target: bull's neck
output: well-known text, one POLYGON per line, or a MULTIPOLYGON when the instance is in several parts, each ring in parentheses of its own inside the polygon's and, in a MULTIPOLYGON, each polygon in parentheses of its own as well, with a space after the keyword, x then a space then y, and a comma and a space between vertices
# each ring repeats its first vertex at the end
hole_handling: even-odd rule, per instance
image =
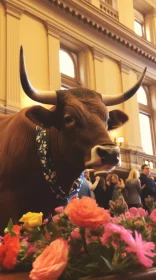
POLYGON ((49 153, 55 169, 57 174, 58 182, 63 188, 64 190, 68 192, 69 191, 74 180, 78 178, 80 175, 82 171, 82 170, 75 167, 68 162, 68 159, 67 161, 62 153, 61 153, 59 145, 59 134, 57 130, 53 127, 47 130, 47 138, 49 153))

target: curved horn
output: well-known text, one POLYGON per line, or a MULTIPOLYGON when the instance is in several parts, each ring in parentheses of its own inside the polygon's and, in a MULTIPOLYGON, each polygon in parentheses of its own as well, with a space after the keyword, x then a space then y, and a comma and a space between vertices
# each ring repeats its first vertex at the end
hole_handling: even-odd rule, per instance
POLYGON ((135 85, 130 89, 124 93, 123 94, 115 95, 104 95, 100 94, 102 95, 102 99, 103 103, 107 106, 116 105, 124 102, 131 98, 136 92, 138 90, 142 83, 146 72, 147 67, 146 67, 143 72, 141 76, 135 85))
POLYGON ((28 78, 27 75, 25 64, 23 52, 23 48, 21 45, 20 52, 20 78, 22 86, 22 87, 24 91, 27 95, 29 97, 35 101, 46 104, 56 105, 57 101, 57 98, 56 91, 44 91, 36 90, 36 89, 32 87, 31 83, 30 83, 28 78))

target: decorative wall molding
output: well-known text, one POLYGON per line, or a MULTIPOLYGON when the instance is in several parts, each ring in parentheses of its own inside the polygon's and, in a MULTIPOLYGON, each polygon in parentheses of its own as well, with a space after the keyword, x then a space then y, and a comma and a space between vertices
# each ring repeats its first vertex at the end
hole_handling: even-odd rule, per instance
POLYGON ((19 108, 11 106, 4 106, 0 104, 0 114, 14 114, 20 111, 22 109, 20 108, 19 108))
POLYGON ((101 11, 108 15, 114 19, 118 21, 119 19, 118 11, 117 11, 112 7, 105 2, 104 2, 100 0, 99 0, 100 2, 100 7, 101 11))
POLYGON ((50 35, 58 39, 60 39, 60 36, 63 31, 63 29, 58 26, 58 27, 52 23, 48 21, 45 21, 45 25, 47 29, 48 35, 50 35))
POLYGON ((103 53, 105 52, 103 52, 99 49, 95 47, 93 47, 93 54, 94 58, 102 62, 103 62, 104 56, 107 56, 103 53))
POLYGON ((4 4, 5 3, 6 14, 9 14, 19 19, 20 19, 22 14, 24 11, 24 9, 19 5, 20 6, 16 6, 14 3, 7 0, 5 0, 4 4))
POLYGON ((135 33, 118 22, 113 20, 112 18, 106 15, 104 16, 102 12, 89 3, 85 1, 73 0, 74 1, 65 0, 67 1, 53 0, 40 0, 40 1, 48 4, 48 2, 51 3, 51 6, 55 6, 56 9, 60 9, 68 14, 68 16, 72 16, 76 20, 87 26, 91 29, 110 39, 123 46, 127 48, 132 52, 156 64, 155 50, 155 46, 143 38, 139 38, 135 33), (91 18, 94 13, 94 20, 91 18), (83 9, 81 8, 83 4, 83 9))
MULTIPOLYGON (((109 44, 116 46, 116 50, 108 49, 106 46, 106 54, 112 58, 118 61, 126 59, 122 56, 121 50, 125 51, 139 61, 139 63, 134 63, 131 59, 125 60, 125 64, 129 65, 130 68, 140 72, 144 67, 145 63, 148 67, 148 76, 154 83, 155 77, 152 67, 155 67, 156 61, 155 50, 156 50, 155 46, 146 40, 139 37, 132 31, 110 17, 105 14, 88 2, 84 0, 42 0, 31 1, 29 0, 5 0, 14 6, 19 8, 29 14, 43 21, 44 22, 48 21, 51 26, 52 23, 52 29, 47 32, 51 32, 55 36, 58 36, 60 30, 63 30, 64 36, 70 36, 75 38, 88 46, 93 47, 93 35, 91 38, 83 36, 73 30, 72 25, 72 21, 78 22, 82 27, 86 28, 87 32, 91 31, 92 32, 97 33, 98 37, 104 38, 107 42, 109 44), (66 14, 66 16, 71 23, 70 27, 64 24, 60 23, 57 18, 57 14, 60 15, 60 13, 66 14), (51 15, 50 10, 54 13, 56 17, 54 20, 51 15), (58 30, 55 35, 54 34, 54 29, 58 30), (121 51, 121 55, 117 50, 117 49, 121 51), (94 13, 94 21, 92 19, 94 13), (140 69, 141 63, 142 67, 140 69)), ((105 48, 105 45, 101 45, 97 40, 97 45, 99 49, 105 48)))
POLYGON ((122 61, 120 61, 119 65, 120 64, 121 73, 122 72, 126 74, 129 74, 130 69, 128 65, 127 65, 122 61))

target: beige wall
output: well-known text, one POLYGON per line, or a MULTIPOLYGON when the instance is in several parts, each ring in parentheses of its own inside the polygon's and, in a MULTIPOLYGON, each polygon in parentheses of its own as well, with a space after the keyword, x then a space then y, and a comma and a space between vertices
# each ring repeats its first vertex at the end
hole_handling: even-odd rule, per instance
MULTIPOLYGON (((104 58, 103 67, 103 75, 101 76, 101 80, 100 80, 103 85, 103 93, 110 95, 113 94, 121 94, 122 92, 122 84, 120 67, 118 63, 112 59, 107 57, 104 58)), ((112 139, 117 138, 121 136, 125 138, 124 126, 121 127, 110 132, 111 137, 112 139)), ((124 104, 120 104, 120 105, 113 106, 109 106, 108 109, 109 111, 113 110, 118 109, 122 111, 124 110, 124 104)))
POLYGON ((6 38, 5 40, 6 32, 6 21, 5 10, 1 2, 0 5, 0 104, 4 105, 6 97, 6 83, 5 85, 6 77, 6 57, 5 59, 6 51, 6 38))
POLYGON ((117 3, 119 15, 119 19, 120 23, 133 30, 134 30, 134 15, 133 4, 133 0, 117 0, 117 3))
MULTIPOLYGON (((1 112, 3 107, 17 111, 26 106, 29 106, 35 103, 25 95, 20 85, 18 65, 20 45, 23 45, 27 69, 30 80, 34 87, 45 90, 52 89, 59 89, 61 84, 61 76, 59 70, 59 49, 61 44, 78 53, 78 61, 80 68, 80 81, 83 86, 97 91, 103 94, 119 94, 133 85, 137 80, 137 72, 141 73, 144 67, 148 66, 147 83, 155 83, 155 64, 139 54, 130 47, 125 47, 125 42, 131 42, 131 45, 137 47, 151 55, 155 55, 155 48, 150 43, 142 42, 141 39, 132 32, 134 28, 134 19, 133 0, 117 0, 119 21, 116 21, 107 15, 97 12, 100 6, 98 0, 94 0, 93 5, 83 4, 79 7, 80 2, 76 0, 71 1, 72 8, 93 19, 99 21, 99 25, 107 28, 107 33, 103 31, 97 31, 94 27, 84 24, 83 20, 78 20, 65 12, 60 13, 60 9, 53 6, 49 6, 49 1, 34 1, 6 0, 6 4, 5 9, 0 2, 0 104, 1 112), (112 32, 112 37, 106 35, 112 32)), ((138 113, 138 105, 136 96, 124 104, 108 108, 109 110, 118 109, 125 111, 129 115, 130 121, 119 129, 111 132, 112 139, 122 136, 125 138, 124 147, 138 150, 142 150, 140 137, 138 113)), ((155 18, 152 17, 153 23, 147 26, 155 28, 155 18)))
MULTIPOLYGON (((45 27, 43 23, 38 20, 27 15, 23 14, 20 21, 20 45, 22 45, 24 49, 25 58, 26 60, 27 70, 29 74, 30 80, 34 87, 40 89, 44 90, 48 90, 49 88, 48 62, 47 43, 47 32, 45 27)), ((21 102, 21 107, 30 106, 28 105, 36 104, 36 102, 33 102, 30 98, 26 96, 21 88, 20 92, 21 102)))

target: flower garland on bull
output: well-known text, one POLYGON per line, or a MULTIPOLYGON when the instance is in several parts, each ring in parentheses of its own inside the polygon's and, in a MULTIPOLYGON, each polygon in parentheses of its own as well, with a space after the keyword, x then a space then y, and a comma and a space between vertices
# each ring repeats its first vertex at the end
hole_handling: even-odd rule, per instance
POLYGON ((80 200, 76 199, 71 200, 66 207, 59 207, 55 209, 56 215, 42 221, 43 213, 28 213, 23 215, 19 221, 20 225, 14 225, 10 219, 4 235, 0 240, 0 267, 2 271, 23 270, 31 270, 30 275, 30 279, 76 279, 88 277, 98 277, 106 275, 137 270, 140 268, 148 268, 153 266, 156 261, 156 206, 150 197, 147 200, 147 204, 152 206, 150 215, 142 208, 133 208, 125 211, 125 203, 121 195, 115 203, 110 202, 110 212, 97 206, 96 201, 88 197, 84 197, 80 200), (113 208, 114 214, 112 218, 110 214, 113 208), (114 209, 118 209, 117 214, 115 213, 114 209))

